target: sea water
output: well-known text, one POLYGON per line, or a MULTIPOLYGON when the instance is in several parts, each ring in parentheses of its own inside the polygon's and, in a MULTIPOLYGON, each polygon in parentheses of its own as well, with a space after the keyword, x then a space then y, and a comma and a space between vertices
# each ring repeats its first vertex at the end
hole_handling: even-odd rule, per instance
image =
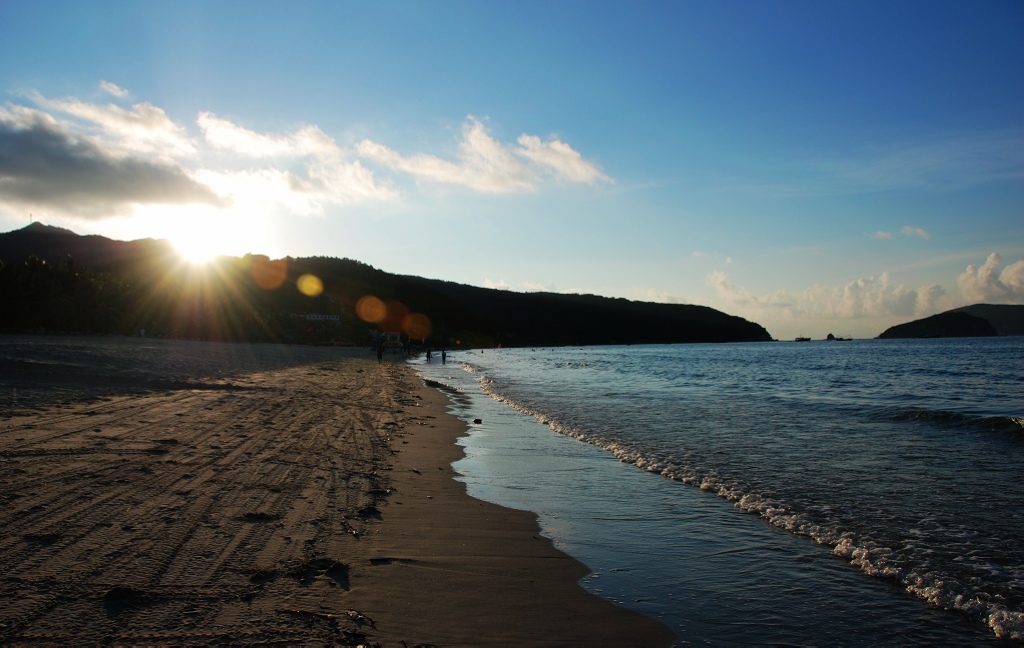
POLYGON ((447 364, 421 357, 411 361, 425 378, 446 385, 455 413, 474 425, 463 442, 467 456, 455 465, 473 496, 537 513, 544 533, 594 571, 582 583, 593 592, 661 619, 680 635, 680 644, 931 645, 1015 644, 1024 638, 1024 337, 1001 338, 515 349, 450 352, 447 364))

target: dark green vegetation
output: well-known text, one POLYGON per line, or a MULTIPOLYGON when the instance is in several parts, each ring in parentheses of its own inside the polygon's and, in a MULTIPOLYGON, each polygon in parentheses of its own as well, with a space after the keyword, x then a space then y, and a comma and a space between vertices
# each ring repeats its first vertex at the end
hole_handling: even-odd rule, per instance
POLYGON ((977 304, 957 309, 949 312, 963 312, 987 320, 1000 336, 1011 336, 1024 335, 1024 305, 1005 305, 977 304))
POLYGON ((977 305, 954 310, 889 328, 879 335, 879 339, 968 337, 987 337, 1001 335, 1016 335, 1024 315, 1024 306, 1003 306, 977 305), (989 309, 1000 310, 1005 320, 1003 330, 997 329, 988 319, 977 314, 979 312, 993 312, 989 309), (1018 328, 1013 328, 1014 322, 1018 328))
POLYGON ((70 231, 37 223, 0 236, 0 332, 59 332, 138 335, 143 328, 151 336, 233 341, 260 341, 370 345, 373 331, 404 332, 431 346, 529 346, 751 341, 770 341, 770 334, 758 324, 702 306, 648 303, 594 296, 499 291, 416 277, 390 274, 354 260, 319 257, 275 260, 262 256, 222 257, 201 268, 181 263, 167 242, 158 240, 116 241, 97 236, 80 236, 70 231), (304 275, 313 275, 315 290, 299 291, 298 284, 304 275), (359 301, 369 295, 378 299, 376 310, 359 301))

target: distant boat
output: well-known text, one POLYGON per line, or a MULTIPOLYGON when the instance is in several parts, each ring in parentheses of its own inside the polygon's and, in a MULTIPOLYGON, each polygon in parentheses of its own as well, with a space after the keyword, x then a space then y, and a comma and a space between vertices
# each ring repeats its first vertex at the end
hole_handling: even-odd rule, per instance
POLYGON ((795 338, 796 343, 797 342, 807 342, 811 341, 811 337, 801 337, 799 336, 795 338))

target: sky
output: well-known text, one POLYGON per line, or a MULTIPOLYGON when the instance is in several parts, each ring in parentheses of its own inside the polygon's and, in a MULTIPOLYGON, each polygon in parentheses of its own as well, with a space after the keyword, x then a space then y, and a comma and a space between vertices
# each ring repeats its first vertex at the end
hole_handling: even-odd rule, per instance
POLYGON ((346 257, 392 272, 515 291, 583 293, 647 301, 704 305, 760 323, 777 339, 828 334, 873 337, 893 325, 976 302, 1024 304, 1024 4, 1018 0, 649 1, 377 2, 363 1, 71 2, 0 0, 0 233, 38 222, 118 239, 167 238, 190 258, 247 254, 346 257))

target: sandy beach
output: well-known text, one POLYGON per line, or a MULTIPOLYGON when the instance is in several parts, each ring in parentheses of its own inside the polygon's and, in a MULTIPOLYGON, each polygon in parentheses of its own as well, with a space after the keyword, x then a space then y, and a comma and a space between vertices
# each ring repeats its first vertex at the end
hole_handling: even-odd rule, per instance
MULTIPOLYGON (((445 412, 446 396, 424 385, 412 370, 396 360, 378 364, 366 351, 334 352, 323 359, 248 373, 201 374, 161 386, 145 380, 108 393, 0 409, 0 566, 0 640, 5 644, 182 644, 429 645, 668 645, 673 634, 660 623, 590 595, 577 584, 588 568, 555 549, 539 532, 534 515, 471 499, 452 473, 451 463, 462 455, 454 440, 466 431, 463 423, 445 412)), ((20 373, 8 366, 3 380, 29 393, 61 378, 41 372, 20 373)))

